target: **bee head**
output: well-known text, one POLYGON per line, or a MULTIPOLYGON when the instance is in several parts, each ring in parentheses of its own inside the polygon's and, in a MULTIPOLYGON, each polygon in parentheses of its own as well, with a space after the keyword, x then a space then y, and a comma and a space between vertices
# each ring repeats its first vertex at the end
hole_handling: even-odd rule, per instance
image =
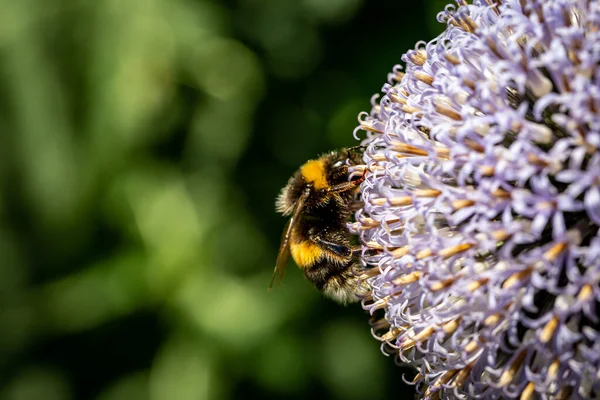
POLYGON ((308 206, 326 201, 329 195, 328 189, 332 186, 348 181, 348 161, 352 164, 356 163, 355 156, 350 150, 342 150, 326 154, 317 159, 307 161, 290 179, 279 195, 276 202, 276 207, 277 211, 285 215, 291 215, 299 199, 306 190, 310 191, 310 198, 314 201, 306 202, 308 206))

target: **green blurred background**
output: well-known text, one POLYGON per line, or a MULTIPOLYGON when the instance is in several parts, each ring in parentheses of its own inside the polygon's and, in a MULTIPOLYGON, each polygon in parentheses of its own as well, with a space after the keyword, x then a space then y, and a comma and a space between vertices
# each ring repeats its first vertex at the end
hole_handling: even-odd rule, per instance
POLYGON ((285 282, 269 294, 267 290, 285 220, 273 212, 274 197, 300 163, 327 150, 355 144, 352 134, 358 112, 370 109, 370 97, 380 89, 393 65, 418 40, 430 40, 443 28, 434 20, 445 1, 357 0, 96 0, 0 0, 0 400, 118 399, 347 399, 410 398, 412 391, 400 382, 404 370, 382 355, 377 342, 371 338, 366 315, 359 306, 344 308, 322 298, 295 267, 289 269, 285 282))

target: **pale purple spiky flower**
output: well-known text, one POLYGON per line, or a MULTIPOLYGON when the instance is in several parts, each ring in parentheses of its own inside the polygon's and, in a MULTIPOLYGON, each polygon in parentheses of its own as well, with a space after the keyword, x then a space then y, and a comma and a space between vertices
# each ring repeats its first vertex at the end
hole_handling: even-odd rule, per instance
POLYGON ((373 334, 403 360, 419 368, 415 379, 424 398, 587 398, 600 395, 600 232, 600 4, 596 1, 572 0, 481 0, 447 7, 438 17, 448 28, 430 43, 421 43, 404 55, 405 73, 397 65, 383 89, 384 95, 362 119, 359 129, 367 132, 365 162, 369 172, 361 188, 364 205, 351 228, 360 234, 366 264, 373 267, 363 275, 371 288, 371 295, 363 300, 363 307, 381 319, 373 318, 373 334))

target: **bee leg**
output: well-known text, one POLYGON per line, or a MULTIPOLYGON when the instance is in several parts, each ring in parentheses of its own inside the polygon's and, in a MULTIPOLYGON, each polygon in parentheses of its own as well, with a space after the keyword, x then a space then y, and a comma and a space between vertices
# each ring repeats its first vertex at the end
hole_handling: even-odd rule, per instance
POLYGON ((368 147, 364 145, 356 145, 358 146, 353 146, 346 149, 348 152, 357 151, 363 151, 368 147))
POLYGON ((353 201, 349 206, 350 211, 355 212, 363 208, 364 206, 364 202, 360 201, 353 201))
POLYGON ((329 187, 327 191, 329 192, 336 193, 345 192, 345 191, 354 189, 355 187, 359 185, 365 180, 366 176, 367 169, 365 169, 362 176, 359 178, 355 180, 343 183, 329 187))
MULTIPOLYGON (((361 246, 356 246, 351 249, 353 258, 354 257, 360 257, 362 254, 363 250, 361 246)), ((371 256, 377 254, 377 250, 373 249, 368 249, 364 251, 365 256, 371 256)))
POLYGON ((311 235, 310 238, 311 241, 332 253, 342 258, 348 259, 352 257, 353 252, 351 248, 344 244, 337 243, 326 240, 317 235, 311 235))

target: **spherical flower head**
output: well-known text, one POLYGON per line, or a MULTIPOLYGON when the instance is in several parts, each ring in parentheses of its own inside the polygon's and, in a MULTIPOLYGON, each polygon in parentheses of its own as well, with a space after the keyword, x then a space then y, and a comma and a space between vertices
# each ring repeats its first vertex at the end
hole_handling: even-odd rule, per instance
POLYGON ((383 89, 383 96, 370 113, 362 115, 359 129, 367 132, 364 160, 369 172, 361 188, 363 204, 351 228, 361 236, 364 262, 371 267, 362 276, 371 289, 362 306, 373 314, 373 332, 385 348, 419 369, 415 381, 423 398, 587 398, 600 395, 600 168, 600 2, 579 0, 484 0, 448 6, 437 18, 448 25, 444 32, 430 43, 420 43, 402 57, 406 67, 396 66, 383 89))

